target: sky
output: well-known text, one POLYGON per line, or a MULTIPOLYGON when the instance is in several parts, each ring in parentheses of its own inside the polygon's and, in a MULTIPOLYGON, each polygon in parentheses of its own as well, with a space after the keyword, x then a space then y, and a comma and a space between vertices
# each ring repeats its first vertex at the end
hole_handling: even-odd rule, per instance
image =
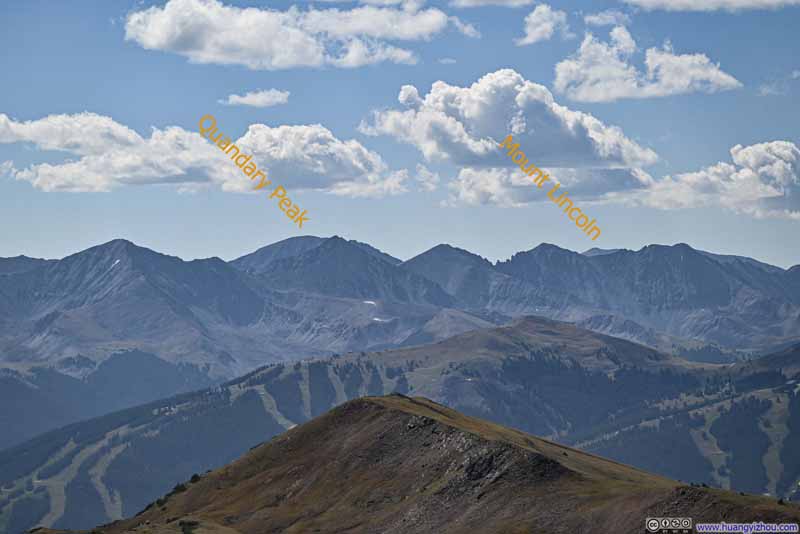
POLYGON ((646 245, 683 243, 713 252, 748 256, 786 268, 800 263, 800 105, 800 0, 625 0, 598 2, 507 0, 383 0, 296 2, 194 0, 62 2, 32 0, 2 4, 0 116, 0 256, 61 257, 118 237, 184 259, 216 256, 229 260, 273 242, 297 235, 341 236, 369 243, 403 260, 445 242, 497 261, 545 242, 581 252, 592 247, 638 249, 646 245), (198 129, 201 117, 214 115, 218 130, 266 171, 271 184, 261 189, 198 129), (593 241, 547 195, 556 182, 586 217, 594 218, 602 233, 593 241), (510 134, 527 161, 551 177, 540 189, 499 145, 510 134), (309 218, 300 229, 270 196, 278 185, 309 218))

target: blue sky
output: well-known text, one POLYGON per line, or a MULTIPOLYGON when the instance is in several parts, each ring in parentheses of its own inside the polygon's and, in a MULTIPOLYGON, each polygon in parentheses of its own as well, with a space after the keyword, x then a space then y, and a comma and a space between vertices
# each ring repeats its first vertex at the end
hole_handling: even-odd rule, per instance
POLYGON ((384 0, 379 3, 335 2, 242 2, 207 0, 3 3, 2 62, 6 82, 0 89, 0 256, 58 257, 119 236, 186 259, 216 255, 228 260, 294 234, 337 235, 368 242, 404 260, 444 241, 495 260, 545 242, 581 251, 591 247, 637 249, 649 243, 684 243, 715 252, 747 255, 785 267, 800 263, 800 39, 800 4, 795 0, 709 0, 701 13, 682 0, 630 0, 626 2, 527 2, 523 0, 464 0, 460 3, 384 0), (238 140, 312 218, 299 230, 265 194, 247 193, 252 184, 196 130, 199 118, 214 113, 223 132, 238 140), (490 145, 513 132, 531 161, 548 171, 602 228, 601 238, 591 242, 505 155, 490 145), (267 107, 222 104, 229 96, 271 91, 260 102, 281 91, 289 96, 267 107))

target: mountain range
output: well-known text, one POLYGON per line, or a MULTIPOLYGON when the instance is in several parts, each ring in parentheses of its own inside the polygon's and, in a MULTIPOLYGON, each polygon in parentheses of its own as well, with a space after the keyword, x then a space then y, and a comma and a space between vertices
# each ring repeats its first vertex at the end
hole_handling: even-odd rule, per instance
MULTIPOLYGON (((394 395, 386 397, 369 397, 349 402, 250 450, 231 464, 181 482, 134 517, 94 529, 108 534, 167 533, 249 534, 307 532, 436 533, 520 533, 527 532, 574 533, 643 532, 646 518, 691 518, 690 522, 744 522, 795 523, 800 521, 800 507, 769 499, 683 484, 476 418, 469 417, 426 399, 394 395)), ((46 528, 38 534, 56 534, 46 528)))
POLYGON ((431 344, 374 352, 360 352, 266 366, 222 385, 161 400, 78 423, 39 436, 0 453, 0 524, 8 534, 39 524, 57 528, 90 528, 97 524, 132 516, 182 480, 232 461, 252 447, 358 397, 396 393, 424 396, 463 413, 528 432, 679 480, 800 501, 800 465, 796 452, 800 445, 800 345, 756 360, 730 364, 700 363, 563 322, 527 316, 507 326, 471 330, 431 344))
POLYGON ((650 245, 638 251, 593 249, 582 254, 545 244, 494 264, 474 253, 441 244, 405 262, 364 243, 333 237, 302 236, 272 244, 228 263, 218 258, 185 261, 117 239, 56 261, 21 257, 0 259, 0 377, 5 391, 24 401, 27 418, 17 418, 9 404, 0 409, 0 419, 10 423, 0 439, 0 450, 58 426, 231 379, 268 363, 354 351, 387 349, 433 342, 470 330, 506 324, 518 317, 531 314, 562 320, 698 361, 730 362, 786 347, 800 340, 800 265, 786 270, 743 257, 712 254, 681 244, 673 246, 650 245), (112 402, 95 386, 100 377, 119 392, 112 402), (139 386, 155 375, 166 377, 148 389, 139 386))

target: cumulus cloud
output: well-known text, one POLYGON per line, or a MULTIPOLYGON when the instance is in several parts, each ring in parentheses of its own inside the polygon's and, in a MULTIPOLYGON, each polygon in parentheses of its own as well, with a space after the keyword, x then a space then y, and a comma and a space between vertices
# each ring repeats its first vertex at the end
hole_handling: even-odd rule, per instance
POLYGON ((741 83, 732 76, 724 72, 704 54, 693 54, 675 55, 669 42, 661 48, 651 48, 646 51, 645 58, 646 73, 641 72, 629 61, 636 50, 636 43, 624 26, 617 26, 611 32, 611 40, 608 44, 587 33, 577 53, 556 65, 555 89, 574 100, 588 102, 606 102, 627 98, 649 98, 696 92, 712 93, 741 87, 741 83))
POLYGON ((240 105, 263 108, 279 105, 287 103, 290 95, 290 91, 281 91, 274 89, 264 90, 251 92, 241 95, 231 94, 225 99, 218 102, 229 105, 240 105))
MULTIPOLYGON (((252 184, 219 148, 196 132, 173 126, 162 129, 153 128, 149 137, 144 137, 107 117, 91 113, 71 115, 51 115, 34 121, 18 122, 0 113, 0 143, 29 142, 39 149, 56 150, 80 157, 60 163, 39 163, 20 170, 6 163, 3 170, 17 179, 27 181, 43 191, 104 192, 123 185, 176 184, 183 190, 191 190, 204 185, 216 185, 227 191, 246 191, 252 189, 252 184)), ((352 196, 378 196, 403 192, 407 171, 391 171, 378 153, 369 150, 355 140, 341 140, 320 124, 272 127, 262 124, 253 124, 234 142, 246 153, 251 154, 259 167, 265 168, 271 180, 289 189, 310 189, 352 196)))
POLYGON ((450 196, 444 205, 453 206, 460 204, 475 205, 493 205, 501 207, 521 207, 529 203, 544 198, 542 191, 535 187, 527 177, 518 171, 501 168, 490 168, 486 169, 472 168, 465 168, 460 170, 458 176, 448 184, 450 196))
POLYGON ((732 162, 721 162, 698 171, 666 177, 653 183, 646 189, 619 195, 618 200, 663 209, 692 208, 717 206, 759 218, 773 217, 800 220, 800 148, 790 141, 773 141, 748 146, 736 145, 730 150, 732 162))
POLYGON ((656 154, 626 137, 618 127, 606 125, 591 115, 559 105, 546 87, 524 79, 520 74, 510 69, 503 69, 486 75, 468 87, 453 86, 441 81, 435 82, 423 99, 416 87, 409 85, 402 86, 398 99, 405 109, 373 111, 371 120, 360 123, 359 130, 368 135, 387 135, 416 147, 428 161, 447 161, 463 166, 486 167, 510 167, 514 165, 497 147, 507 134, 513 134, 529 158, 539 166, 564 167, 633 167, 653 164, 657 159, 656 154))
POLYGON ((567 23, 567 16, 564 11, 554 10, 548 4, 540 4, 529 14, 524 18, 524 28, 525 36, 514 41, 517 46, 522 46, 549 40, 558 29, 564 37, 570 37, 569 27, 567 23))
POLYGON ((686 11, 715 11, 719 10, 734 11, 762 9, 775 9, 790 6, 795 6, 800 5, 800 0, 704 0, 700 1, 696 0, 624 0, 626 3, 649 10, 686 11))
POLYGON ((520 7, 530 5, 534 3, 534 0, 451 0, 450 5, 454 7, 465 8, 487 6, 516 7, 520 7))
POLYGON ((140 144, 142 140, 138 133, 127 127, 117 123, 110 118, 92 113, 84 113, 73 115, 51 115, 42 120, 21 122, 14 121, 4 114, 0 113, 0 143, 25 142, 34 143, 38 148, 46 150, 66 151, 79 155, 99 155, 105 152, 109 146, 131 147, 140 144))
MULTIPOLYGON (((425 0, 316 0, 325 3, 357 3, 378 6, 396 6, 400 5, 407 10, 415 10, 420 8, 425 2, 425 0)), ((308 0, 313 2, 314 0, 308 0)))
POLYGON ((630 21, 629 15, 617 10, 610 9, 598 13, 586 15, 584 17, 584 22, 586 25, 597 26, 622 26, 627 25, 630 21))
POLYGON ((790 141, 774 141, 747 146, 737 145, 731 149, 731 161, 717 163, 692 172, 655 179, 641 169, 577 169, 553 168, 543 169, 552 180, 540 189, 520 169, 470 167, 462 169, 448 185, 449 195, 446 205, 493 205, 503 207, 521 207, 537 202, 547 201, 546 193, 553 183, 561 183, 561 191, 567 190, 570 198, 590 203, 639 205, 664 210, 696 208, 720 208, 757 218, 782 218, 800 221, 800 148, 790 141))
POLYGON ((411 64, 417 61, 413 52, 387 44, 387 40, 412 41, 430 39, 451 24, 464 34, 473 35, 476 31, 473 27, 450 18, 441 10, 433 8, 420 10, 413 4, 406 4, 404 9, 366 5, 347 10, 333 9, 318 10, 313 8, 303 11, 294 6, 285 11, 228 6, 217 0, 168 0, 167 4, 129 13, 126 22, 126 40, 134 41, 146 49, 173 52, 189 58, 192 62, 243 66, 255 70, 275 70, 299 67, 320 67, 327 65, 350 68, 386 61, 411 64))
POLYGON ((567 190, 571 199, 598 203, 614 199, 617 193, 643 190, 651 185, 653 180, 648 174, 640 169, 592 169, 552 168, 542 169, 551 179, 541 188, 536 187, 531 178, 516 169, 496 168, 479 168, 469 167, 461 170, 456 178, 447 185, 450 195, 445 205, 452 206, 461 204, 476 205, 493 205, 501 207, 522 207, 531 203, 547 201, 547 193, 554 183, 560 183, 563 190, 567 190))
MULTIPOLYGON (((253 124, 235 143, 266 167, 273 177, 273 181, 286 182, 287 187, 322 190, 350 196, 378 196, 403 192, 402 182, 407 178, 407 171, 391 172, 379 154, 369 150, 355 140, 341 141, 326 128, 319 124, 302 126, 286 126, 270 127, 263 124, 253 124)), ((244 181, 245 189, 250 185, 244 181)))

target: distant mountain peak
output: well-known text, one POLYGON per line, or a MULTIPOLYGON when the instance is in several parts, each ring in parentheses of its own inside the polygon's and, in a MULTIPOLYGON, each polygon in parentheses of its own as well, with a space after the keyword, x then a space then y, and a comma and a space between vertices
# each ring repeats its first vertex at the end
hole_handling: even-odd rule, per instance
POLYGON ((554 244, 548 243, 542 243, 532 249, 531 251, 558 251, 569 252, 574 253, 574 251, 560 247, 554 244))
POLYGON ((308 235, 302 236, 292 237, 260 248, 251 253, 240 257, 230 262, 236 268, 240 270, 255 274, 262 272, 267 269, 268 265, 275 261, 298 255, 313 249, 321 245, 327 239, 317 236, 308 235))
POLYGON ((673 245, 653 244, 647 245, 641 248, 638 252, 658 252, 662 253, 674 251, 680 251, 691 252, 695 253, 699 252, 698 250, 685 243, 677 243, 673 245))
POLYGON ((620 248, 608 249, 604 249, 593 247, 583 252, 582 255, 589 257, 600 256, 608 255, 613 254, 620 252, 632 252, 628 249, 620 248))
POLYGON ((435 246, 409 260, 405 263, 413 262, 419 258, 435 256, 436 257, 455 259, 464 259, 477 262, 483 264, 490 268, 492 264, 488 260, 481 256, 470 251, 444 243, 435 246))
POLYGON ((230 262, 235 268, 253 274, 259 274, 267 271, 270 264, 276 261, 301 255, 326 244, 326 250, 339 250, 357 249, 370 254, 394 265, 401 263, 401 261, 367 244, 353 240, 349 240, 337 235, 327 238, 308 235, 289 238, 260 248, 249 254, 240 257, 230 262))
POLYGON ((167 255, 139 245, 126 239, 118 238, 96 246, 91 247, 72 256, 87 253, 91 253, 95 254, 99 253, 108 254, 134 254, 143 252, 155 255, 163 256, 167 255))
POLYGON ((358 247, 374 256, 379 258, 393 265, 398 265, 402 263, 402 260, 394 257, 366 243, 360 242, 356 240, 347 240, 347 242, 358 247))

